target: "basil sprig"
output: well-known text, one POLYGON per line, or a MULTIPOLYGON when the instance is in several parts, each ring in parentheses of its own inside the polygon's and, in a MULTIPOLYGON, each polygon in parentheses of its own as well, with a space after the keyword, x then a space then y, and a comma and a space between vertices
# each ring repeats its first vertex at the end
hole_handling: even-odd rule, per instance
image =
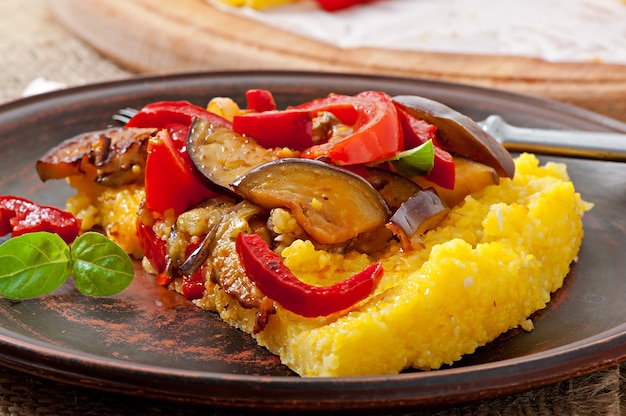
POLYGON ((434 146, 431 139, 420 145, 420 146, 397 153, 394 157, 388 159, 399 172, 409 177, 421 176, 430 173, 434 165, 434 146))
POLYGON ((115 243, 106 237, 96 232, 88 232, 76 238, 70 247, 56 234, 45 232, 32 232, 8 240, 0 246, 0 296, 5 298, 19 300, 37 297, 54 291, 73 275, 76 287, 81 293, 91 296, 110 296, 120 292, 129 286, 134 277, 134 265, 128 254, 115 243))

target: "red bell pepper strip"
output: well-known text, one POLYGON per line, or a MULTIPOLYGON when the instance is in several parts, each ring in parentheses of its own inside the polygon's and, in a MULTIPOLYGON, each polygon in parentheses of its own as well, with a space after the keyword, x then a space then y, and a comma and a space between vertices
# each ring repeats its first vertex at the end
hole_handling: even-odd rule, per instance
MULTIPOLYGON (((142 207, 136 221, 136 231, 139 245, 142 250, 145 257, 157 272, 159 278, 162 278, 161 274, 165 272, 167 264, 167 252, 166 241, 158 238, 151 224, 144 222, 142 217, 145 215, 149 215, 151 213, 144 211, 142 207)), ((165 285, 169 283, 161 282, 159 284, 165 285)))
POLYGON ((158 285, 163 286, 167 286, 175 280, 173 276, 166 271, 159 272, 156 276, 155 280, 158 285))
POLYGON ((76 218, 73 214, 51 206, 41 205, 35 203, 27 199, 15 196, 0 196, 0 237, 10 233, 14 237, 28 233, 41 231, 54 233, 60 236, 63 240, 69 244, 78 236, 80 230, 81 220, 76 218))
POLYGON ((305 317, 314 317, 325 316, 347 309, 368 296, 374 291, 383 274, 382 263, 375 263, 368 266, 362 271, 342 281, 330 286, 323 287, 306 284, 293 275, 281 260, 280 256, 272 251, 264 240, 257 234, 248 234, 240 233, 236 240, 236 249, 246 273, 261 291, 265 295, 279 304, 284 308, 292 312, 305 317))
MULTIPOLYGON (((345 96, 333 94, 328 97, 314 100, 296 107, 285 110, 291 112, 306 111, 311 120, 322 112, 327 112, 332 114, 343 124, 352 126, 356 123, 359 117, 359 111, 353 103, 345 101, 345 96)), ((307 131, 299 133, 301 146, 298 147, 297 150, 303 150, 313 145, 312 127, 310 139, 309 137, 308 124, 307 131)), ((271 134, 269 132, 265 134, 271 134)))
POLYGON ((292 109, 282 110, 267 111, 256 113, 250 113, 238 115, 233 118, 233 130, 239 133, 255 138, 260 145, 267 148, 284 147, 288 147, 295 150, 301 150, 310 147, 313 143, 313 124, 311 112, 306 110, 292 109))
POLYGON ((174 139, 167 130, 160 130, 155 136, 151 138, 148 145, 145 175, 146 206, 150 211, 161 214, 170 209, 174 209, 174 214, 178 215, 190 207, 206 199, 216 196, 216 194, 208 188, 195 176, 191 162, 185 146, 178 140, 174 139))
POLYGON ((317 2, 321 8, 327 11, 335 11, 340 10, 360 4, 369 3, 375 0, 317 0, 317 2))
POLYGON ((182 289, 182 293, 186 299, 191 300, 199 299, 203 297, 205 290, 205 267, 201 266, 192 276, 183 276, 182 289))
POLYGON ((404 142, 395 105, 386 93, 373 91, 367 91, 354 96, 331 95, 326 99, 316 100, 297 107, 317 112, 327 111, 334 114, 345 124, 351 125, 353 129, 352 133, 344 137, 334 139, 332 138, 327 142, 315 145, 303 151, 302 156, 313 159, 325 156, 337 165, 347 165, 371 162, 390 157, 400 151, 404 150, 404 142), (354 123, 347 122, 351 112, 346 110, 346 104, 351 104, 356 111, 354 123), (341 114, 344 119, 337 115, 334 111, 341 114))
POLYGON ((127 122, 126 127, 159 128, 166 128, 171 125, 181 125, 190 127, 196 117, 208 120, 217 125, 221 125, 230 126, 230 122, 218 115, 208 111, 201 107, 186 101, 162 101, 151 103, 145 106, 127 122))
POLYGON ((179 214, 191 206, 206 198, 214 197, 216 194, 207 188, 195 175, 193 165, 187 152, 186 143, 188 134, 193 121, 197 117, 211 121, 214 125, 232 126, 229 121, 200 107, 185 101, 164 101, 148 104, 129 120, 126 127, 150 127, 167 129, 168 134, 161 132, 149 142, 145 179, 147 208, 161 214, 170 208, 174 208, 175 214, 179 214))
POLYGON ((353 99, 354 97, 337 94, 331 94, 326 97, 315 99, 297 106, 294 108, 308 110, 313 112, 315 117, 319 112, 328 112, 332 114, 344 124, 351 126, 355 124, 359 117, 360 110, 353 99))
MULTIPOLYGON (((201 299, 206 291, 205 280, 206 265, 202 265, 190 276, 183 276, 182 283, 182 293, 187 300, 201 299)), ((199 246, 202 240, 201 238, 198 242, 189 244, 185 251, 187 257, 193 253, 199 246)))
POLYGON ((247 103, 247 109, 254 112, 260 112, 276 110, 276 104, 272 94, 270 91, 262 89, 251 89, 245 92, 247 103))
POLYGON ((434 163, 432 169, 424 178, 444 188, 453 189, 455 182, 455 170, 454 161, 452 155, 440 147, 437 141, 436 134, 436 126, 418 118, 409 113, 400 106, 396 105, 404 137, 405 148, 410 149, 420 146, 429 140, 431 140, 434 146, 434 163))

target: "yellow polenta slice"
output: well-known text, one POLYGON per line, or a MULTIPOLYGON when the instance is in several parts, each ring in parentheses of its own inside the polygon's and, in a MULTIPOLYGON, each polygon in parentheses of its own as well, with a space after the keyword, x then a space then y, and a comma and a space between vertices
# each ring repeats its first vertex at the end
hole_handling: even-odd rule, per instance
MULTIPOLYGON (((564 165, 550 163, 538 168, 538 160, 532 155, 525 154, 516 159, 516 174, 514 180, 502 179, 501 183, 467 198, 464 204, 454 209, 440 227, 426 234, 424 249, 406 253, 393 246, 384 258, 384 276, 375 293, 353 310, 343 315, 312 319, 301 317, 280 308, 263 331, 254 335, 258 343, 281 357, 282 362, 302 376, 336 376, 392 374, 407 368, 435 369, 444 364, 450 364, 508 330, 520 326, 531 331, 532 325, 529 316, 549 303, 551 293, 561 287, 571 264, 576 259, 583 235, 582 216, 592 206, 580 199, 568 177, 564 165)), ((312 245, 297 242, 283 252, 285 262, 297 276, 310 283, 325 284, 320 280, 319 265, 328 272, 350 274, 363 268, 363 259, 359 256, 350 258, 314 250, 312 245)), ((241 308, 216 286, 209 284, 211 290, 205 304, 210 304, 226 322, 252 334, 255 311, 241 308)))

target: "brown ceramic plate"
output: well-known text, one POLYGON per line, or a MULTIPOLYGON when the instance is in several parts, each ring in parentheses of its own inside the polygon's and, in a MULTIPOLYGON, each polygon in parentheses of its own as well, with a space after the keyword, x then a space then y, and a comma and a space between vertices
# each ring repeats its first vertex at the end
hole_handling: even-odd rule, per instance
MULTIPOLYGON (((584 198, 597 204, 584 218, 586 234, 578 262, 574 265, 564 287, 554 297, 552 304, 535 316, 535 330, 530 333, 511 331, 452 367, 430 372, 407 372, 400 375, 327 379, 306 379, 295 376, 273 356, 258 346, 246 335, 225 325, 213 314, 195 308, 175 294, 155 286, 151 277, 139 271, 130 289, 113 298, 90 298, 79 295, 69 284, 53 295, 17 303, 0 299, 0 363, 50 379, 134 395, 221 406, 272 409, 384 409, 451 404, 504 395, 592 372, 626 358, 626 215, 626 164, 572 159, 567 161, 572 179, 584 198)), ((243 103, 243 93, 249 88, 271 88, 280 107, 337 92, 352 94, 371 89, 396 94, 416 94, 439 100, 477 119, 497 112, 516 125, 626 132, 625 124, 561 104, 501 92, 439 82, 366 76, 286 72, 254 73, 203 73, 133 79, 66 90, 20 100, 0 106, 0 194, 22 195, 38 202, 62 207, 71 191, 63 181, 41 184, 34 170, 35 160, 57 142, 80 132, 103 128, 112 123, 111 116, 124 106, 139 107, 150 101, 184 99, 203 105, 212 96, 230 96, 243 103)))

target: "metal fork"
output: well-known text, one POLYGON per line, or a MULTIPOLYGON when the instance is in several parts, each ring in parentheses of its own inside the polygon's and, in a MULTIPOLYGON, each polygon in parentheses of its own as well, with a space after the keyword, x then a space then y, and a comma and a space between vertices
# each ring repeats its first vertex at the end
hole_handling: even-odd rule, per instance
MULTIPOLYGON (((507 150, 515 152, 526 152, 583 158, 626 162, 626 134, 606 132, 593 132, 573 130, 566 130, 527 128, 510 125, 500 115, 491 115, 484 120, 476 122, 482 129, 489 133, 504 146, 507 150)), ((112 116, 114 120, 125 123, 136 114, 138 110, 131 108, 119 109, 119 113, 112 116)))
POLYGON ((121 123, 126 124, 132 117, 138 113, 138 110, 133 108, 128 107, 119 110, 118 113, 113 115, 112 119, 121 123))
POLYGON ((584 158, 626 162, 626 134, 607 132, 591 132, 587 131, 525 128, 509 125, 501 116, 492 115, 483 120, 477 122, 483 129, 494 137, 509 151, 519 152, 523 151, 537 153, 584 158))

